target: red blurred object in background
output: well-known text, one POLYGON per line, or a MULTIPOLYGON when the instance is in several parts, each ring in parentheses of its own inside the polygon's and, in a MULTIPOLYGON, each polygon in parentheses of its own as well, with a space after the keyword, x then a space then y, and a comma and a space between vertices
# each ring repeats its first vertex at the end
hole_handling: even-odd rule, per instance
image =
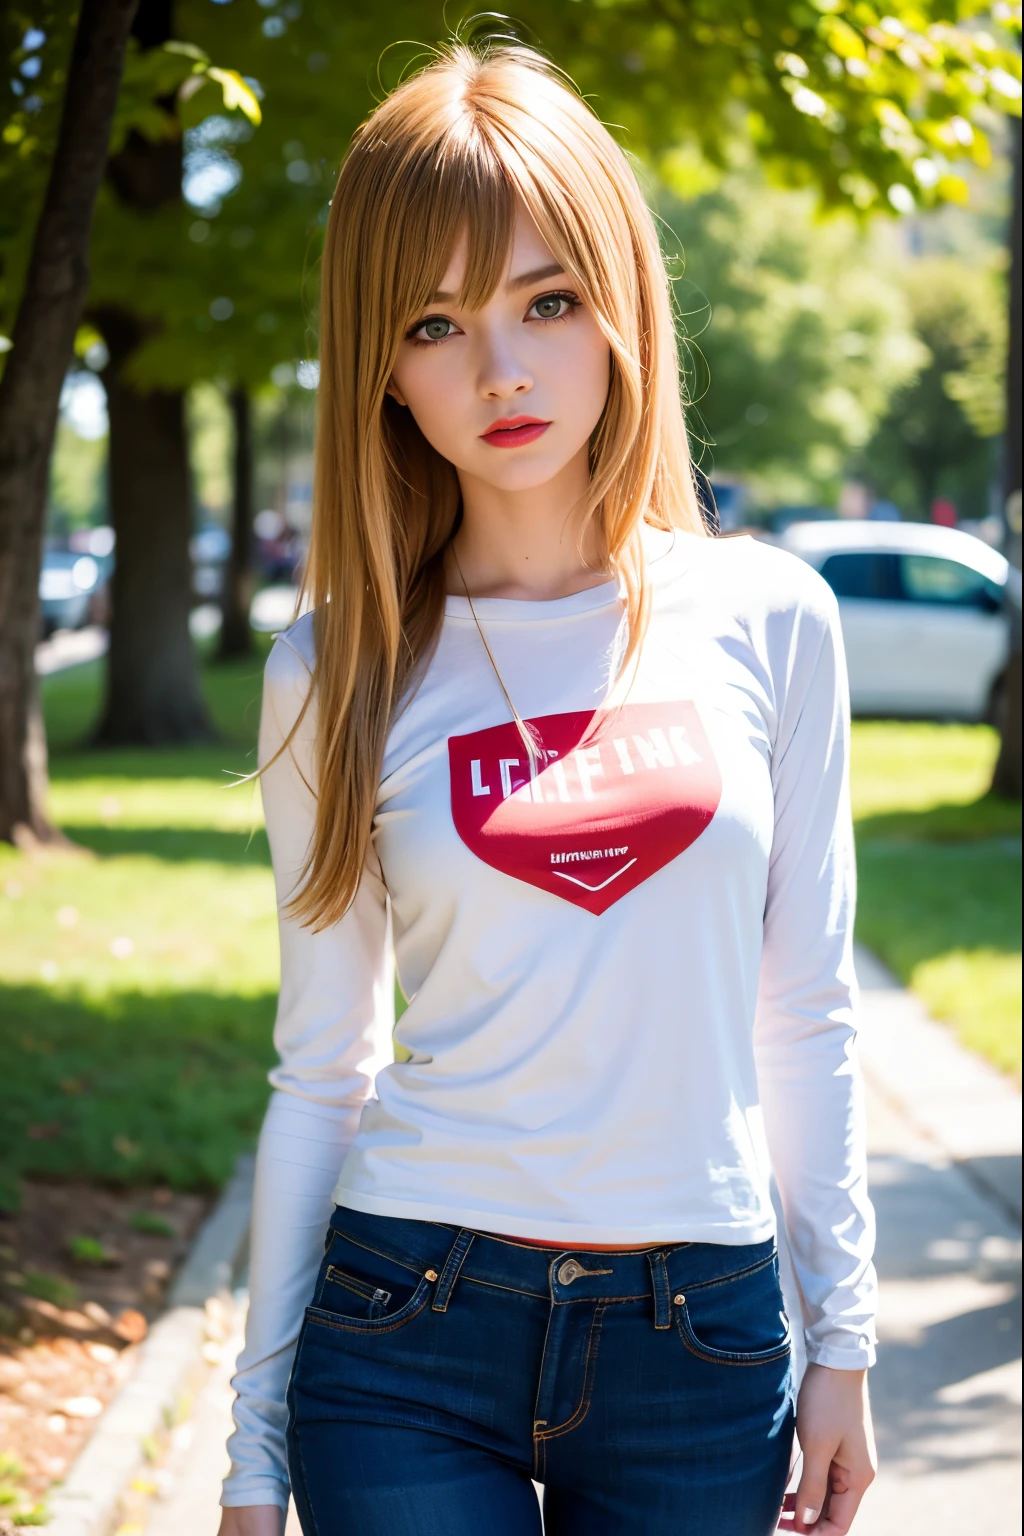
POLYGON ((932 523, 943 527, 955 528, 957 524, 957 515, 955 506, 951 501, 945 498, 938 498, 932 502, 930 515, 932 523))

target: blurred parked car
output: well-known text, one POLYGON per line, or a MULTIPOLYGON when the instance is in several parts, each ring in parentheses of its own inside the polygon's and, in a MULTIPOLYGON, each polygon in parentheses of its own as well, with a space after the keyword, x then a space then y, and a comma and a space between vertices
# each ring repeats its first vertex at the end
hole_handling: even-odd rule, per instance
POLYGON ((190 541, 190 554, 192 562, 192 590, 195 595, 207 600, 219 597, 223 591, 225 570, 231 551, 231 538, 227 531, 217 523, 209 522, 199 526, 190 541))
POLYGON ((48 639, 55 630, 80 630, 87 624, 93 624, 98 620, 97 608, 104 582, 103 564, 92 554, 79 554, 74 550, 46 550, 38 581, 38 597, 40 601, 40 630, 42 639, 48 639))
POLYGON ((1020 577, 1001 554, 969 534, 937 525, 837 521, 793 523, 773 539, 817 568, 838 597, 849 670, 852 708, 859 715, 891 715, 976 720, 996 718, 1008 660, 1009 630, 1003 594, 1020 607, 1020 577))

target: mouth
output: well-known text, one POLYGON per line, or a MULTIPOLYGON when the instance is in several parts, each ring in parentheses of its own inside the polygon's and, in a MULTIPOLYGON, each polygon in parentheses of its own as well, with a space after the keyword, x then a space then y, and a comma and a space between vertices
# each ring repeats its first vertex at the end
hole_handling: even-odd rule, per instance
POLYGON ((481 436, 481 440, 492 446, 508 448, 520 446, 535 441, 547 430, 551 422, 527 416, 496 420, 481 436))

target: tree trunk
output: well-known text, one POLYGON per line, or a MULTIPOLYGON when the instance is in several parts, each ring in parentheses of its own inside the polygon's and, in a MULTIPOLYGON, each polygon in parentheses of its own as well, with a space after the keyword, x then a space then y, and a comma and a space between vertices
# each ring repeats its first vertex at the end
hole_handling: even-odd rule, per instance
POLYGON ((220 656, 225 659, 252 653, 252 642, 249 615, 253 592, 253 459, 251 401, 245 386, 238 386, 231 390, 230 404, 234 427, 234 458, 232 540, 231 554, 226 572, 222 604, 223 619, 220 640, 220 656))
POLYGON ((95 200, 104 169, 126 47, 138 0, 82 0, 71 56, 58 140, 0 389, 0 839, 12 841, 50 840, 56 835, 46 819, 46 749, 34 668, 34 652, 39 630, 38 594, 48 471, 61 390, 88 290, 88 251, 95 200))
MULTIPOLYGON (((1010 331, 1006 393, 1007 418, 1004 443, 1003 482, 1005 533, 1004 553, 1019 574, 1021 567, 1022 497, 1022 198, 1021 123, 1019 118, 1010 122, 1013 148, 1013 206, 1010 229, 1010 331)), ((1001 705, 1000 748, 991 786, 996 793, 1012 798, 1022 797, 1022 636, 1020 607, 1007 602, 1011 631, 1011 653, 1001 705)))
MULTIPOLYGON (((146 326, 129 309, 109 307, 90 313, 107 345, 111 358, 103 373, 110 415, 109 474, 111 516, 117 539, 112 592, 112 615, 105 709, 96 739, 105 744, 158 745, 209 740, 214 736, 202 695, 198 664, 187 625, 192 602, 190 557, 191 499, 184 399, 182 391, 139 393, 124 377, 124 366, 146 334, 146 326)), ((181 197, 183 145, 179 135, 153 143, 134 131, 108 166, 109 178, 120 199, 141 216, 181 197)), ((173 36, 172 0, 141 0, 132 33, 143 50, 160 46, 173 36)), ((174 101, 168 97, 161 104, 173 113, 174 101)))
POLYGON ((96 317, 111 356, 102 376, 107 390, 110 429, 109 450, 109 500, 116 542, 106 700, 97 740, 105 744, 159 745, 209 740, 213 735, 201 690, 198 664, 188 626, 192 599, 190 554, 191 501, 184 393, 180 391, 140 393, 123 379, 124 364, 144 337, 143 323, 122 311, 98 311, 96 317))

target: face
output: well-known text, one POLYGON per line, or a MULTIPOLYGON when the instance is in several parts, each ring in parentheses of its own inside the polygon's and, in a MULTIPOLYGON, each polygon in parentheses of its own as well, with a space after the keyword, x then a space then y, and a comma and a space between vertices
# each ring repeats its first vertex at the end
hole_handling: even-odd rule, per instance
POLYGON ((470 312, 455 302, 467 260, 465 238, 457 246, 437 294, 409 328, 401 344, 388 391, 409 410, 429 443, 455 466, 464 484, 468 478, 504 491, 530 490, 549 483, 574 463, 586 470, 589 439, 601 416, 609 390, 610 348, 577 288, 561 268, 525 209, 521 206, 504 276, 485 306, 470 312))

